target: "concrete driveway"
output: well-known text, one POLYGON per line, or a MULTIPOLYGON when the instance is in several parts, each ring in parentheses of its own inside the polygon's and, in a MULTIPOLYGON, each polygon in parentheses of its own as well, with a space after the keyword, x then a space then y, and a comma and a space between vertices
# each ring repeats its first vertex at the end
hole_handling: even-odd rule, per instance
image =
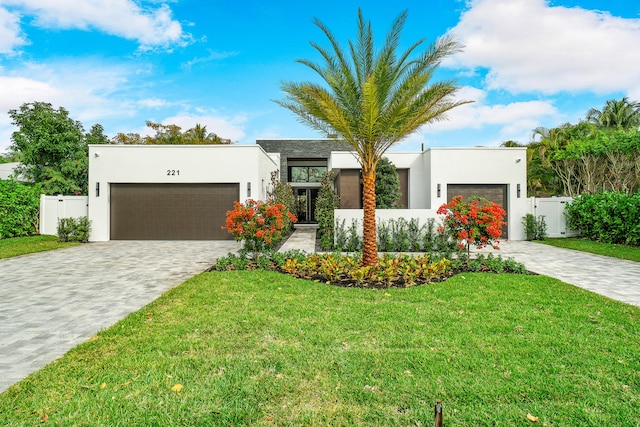
POLYGON ((96 243, 0 260, 0 392, 61 356, 76 345, 154 300, 163 293, 211 266, 217 258, 240 249, 239 243, 234 241, 114 241, 96 243))

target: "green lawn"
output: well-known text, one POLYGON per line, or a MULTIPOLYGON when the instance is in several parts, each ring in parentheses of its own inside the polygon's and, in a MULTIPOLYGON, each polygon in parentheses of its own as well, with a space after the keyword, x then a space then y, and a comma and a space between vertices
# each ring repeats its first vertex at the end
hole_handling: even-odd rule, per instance
POLYGON ((640 247, 629 246, 627 245, 611 244, 592 241, 587 239, 575 238, 547 238, 543 241, 536 241, 537 243, 541 243, 563 248, 571 249, 607 256, 639 262, 640 262, 640 247))
POLYGON ((4 239, 0 239, 0 259, 12 257, 31 253, 44 251, 77 245, 80 243, 66 242, 59 242, 57 236, 45 235, 37 235, 39 236, 20 237, 4 239))
POLYGON ((640 308, 613 301, 544 276, 503 275, 467 273, 441 283, 405 289, 373 290, 335 287, 288 277, 272 271, 206 272, 191 279, 0 395, 0 425, 35 425, 46 418, 46 425, 127 426, 272 426, 425 426, 433 424, 433 403, 441 398, 447 426, 639 426, 640 406, 640 308), (535 425, 527 419, 528 413, 540 419, 535 425))

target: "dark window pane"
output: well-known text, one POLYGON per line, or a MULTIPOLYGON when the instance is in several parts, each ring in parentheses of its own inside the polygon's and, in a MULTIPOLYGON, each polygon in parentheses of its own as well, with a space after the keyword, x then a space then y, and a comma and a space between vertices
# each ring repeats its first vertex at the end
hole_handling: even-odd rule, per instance
POLYGON ((315 166, 313 167, 309 167, 309 182, 320 182, 321 179, 326 175, 327 171, 327 167, 325 166, 315 166))
POLYGON ((308 182, 309 176, 308 177, 309 174, 308 167, 302 166, 292 166, 291 169, 290 178, 290 182, 308 182))

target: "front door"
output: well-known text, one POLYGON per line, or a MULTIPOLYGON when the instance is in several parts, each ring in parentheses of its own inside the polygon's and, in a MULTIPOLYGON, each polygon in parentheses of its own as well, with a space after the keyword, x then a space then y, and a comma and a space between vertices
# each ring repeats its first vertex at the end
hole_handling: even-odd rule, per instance
POLYGON ((315 214, 316 201, 319 189, 315 188, 296 188, 294 189, 296 208, 296 215, 298 219, 298 223, 311 223, 316 222, 315 214))

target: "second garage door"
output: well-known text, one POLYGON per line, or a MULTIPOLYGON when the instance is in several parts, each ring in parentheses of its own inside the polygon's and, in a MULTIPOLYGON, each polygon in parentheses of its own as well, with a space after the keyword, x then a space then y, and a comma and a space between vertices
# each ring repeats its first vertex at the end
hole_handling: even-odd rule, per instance
MULTIPOLYGON (((485 185, 481 184, 449 184, 447 187, 447 194, 449 200, 454 197, 460 195, 466 200, 474 196, 482 197, 501 206, 507 213, 504 220, 506 221, 508 217, 507 188, 507 184, 498 184, 500 185, 490 184, 485 185)), ((501 239, 508 239, 508 226, 503 226, 501 239)))
POLYGON ((234 237, 221 227, 225 225, 226 211, 233 209, 233 202, 239 199, 239 183, 229 183, 209 184, 205 183, 191 184, 110 184, 110 235, 112 240, 230 240, 234 237))

